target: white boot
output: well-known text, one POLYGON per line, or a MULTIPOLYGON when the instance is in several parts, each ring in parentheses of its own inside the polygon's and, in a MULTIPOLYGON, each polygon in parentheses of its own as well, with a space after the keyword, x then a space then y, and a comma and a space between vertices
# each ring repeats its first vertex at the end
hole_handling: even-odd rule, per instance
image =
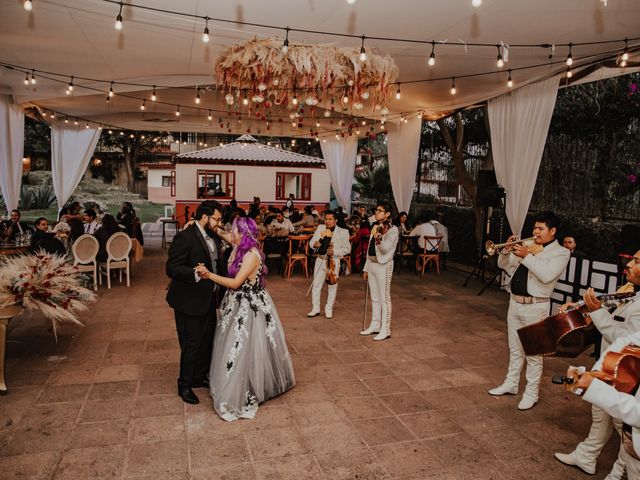
POLYGON ((596 462, 585 462, 580 460, 577 455, 575 451, 568 454, 560 453, 555 453, 554 456, 560 462, 570 466, 574 466, 580 469, 586 473, 594 476, 596 469, 596 462))
POLYGON ((384 340, 391 337, 390 328, 390 320, 385 319, 382 322, 381 328, 378 334, 372 339, 375 341, 379 341, 384 340))
POLYGON ((360 332, 360 335, 367 336, 365 335, 377 334, 380 330, 380 320, 373 320, 373 318, 368 328, 360 332))
POLYGON ((314 317, 320 314, 320 310, 319 307, 315 307, 315 305, 309 313, 307 313, 307 317, 314 317))
POLYGON ((488 391, 489 394, 495 396, 501 396, 507 394, 512 395, 516 395, 518 392, 518 386, 510 385, 505 382, 499 386, 488 391))

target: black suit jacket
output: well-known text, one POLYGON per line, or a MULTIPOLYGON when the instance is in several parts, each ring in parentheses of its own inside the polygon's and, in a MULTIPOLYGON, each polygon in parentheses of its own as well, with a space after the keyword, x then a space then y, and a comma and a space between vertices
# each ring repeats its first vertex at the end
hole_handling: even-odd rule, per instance
MULTIPOLYGON (((195 224, 176 234, 171 244, 166 265, 166 274, 171 280, 166 298, 170 306, 177 311, 195 316, 208 314, 212 309, 216 308, 223 293, 223 289, 212 281, 203 279, 196 282, 194 270, 198 263, 204 264, 209 271, 213 270, 210 253, 205 240, 195 224)), ((221 243, 218 238, 214 237, 218 256, 216 270, 218 274, 225 275, 227 269, 221 260, 222 254, 221 243)))

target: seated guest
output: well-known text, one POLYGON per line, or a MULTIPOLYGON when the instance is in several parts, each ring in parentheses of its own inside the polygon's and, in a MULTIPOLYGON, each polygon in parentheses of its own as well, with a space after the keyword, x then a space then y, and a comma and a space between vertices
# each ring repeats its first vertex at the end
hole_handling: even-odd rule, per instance
POLYGON ((97 216, 95 210, 91 209, 86 209, 84 213, 84 233, 91 234, 95 234, 96 230, 100 229, 100 225, 97 221, 97 216))
POLYGON ((21 211, 15 209, 10 212, 10 219, 4 222, 2 231, 0 234, 2 237, 0 240, 4 242, 14 242, 17 234, 23 234, 27 232, 31 232, 34 230, 24 222, 20 221, 21 215, 21 211))
POLYGON ((35 226, 36 228, 31 239, 31 250, 34 254, 41 249, 47 253, 63 256, 66 255, 66 250, 63 243, 56 237, 56 234, 48 232, 49 225, 47 218, 41 217, 35 221, 35 226))
POLYGON ((100 262, 105 262, 108 257, 106 246, 107 242, 114 234, 122 231, 122 229, 116 220, 112 215, 106 214, 102 220, 102 227, 97 230, 93 235, 98 239, 99 245, 99 250, 96 259, 100 262))
POLYGON ((395 225, 398 227, 400 235, 409 235, 411 229, 407 221, 408 216, 406 212, 403 211, 398 214, 393 223, 395 225))
POLYGON ((84 226, 81 220, 77 219, 79 218, 71 217, 68 222, 69 228, 69 237, 68 237, 70 247, 75 241, 75 240, 84 234, 84 226))
POLYGON ((425 241, 424 236, 436 236, 436 230, 430 222, 430 216, 427 212, 421 216, 419 223, 415 226, 408 235, 417 237, 417 244, 419 248, 419 252, 423 252, 426 244, 426 239, 425 241))
POLYGON ((284 217, 282 211, 278 210, 276 214, 275 220, 272 221, 270 225, 274 231, 273 235, 277 237, 283 237, 287 236, 294 231, 294 227, 290 220, 284 217))
POLYGON ((270 205, 267 208, 267 212, 263 216, 264 224, 268 226, 269 225, 275 220, 276 216, 276 209, 274 206, 270 205))
POLYGON ((292 224, 297 227, 315 227, 315 219, 312 213, 311 206, 305 206, 302 219, 292 224))
POLYGON ((117 214, 116 219, 121 226, 123 227, 125 232, 132 238, 137 239, 140 245, 144 245, 144 241, 140 221, 136 214, 135 210, 130 202, 123 202, 119 213, 117 214))

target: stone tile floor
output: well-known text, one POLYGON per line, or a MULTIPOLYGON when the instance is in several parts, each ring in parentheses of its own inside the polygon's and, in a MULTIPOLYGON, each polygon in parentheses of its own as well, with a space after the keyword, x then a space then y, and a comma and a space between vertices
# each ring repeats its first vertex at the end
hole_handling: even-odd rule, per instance
MULTIPOLYGON (((527 413, 516 410, 518 397, 493 398, 485 390, 502 382, 507 360, 505 329, 507 295, 495 289, 477 298, 478 283, 462 288, 463 274, 450 270, 422 278, 406 272, 394 277, 392 287, 393 309, 392 339, 380 343, 360 336, 365 290, 360 276, 341 277, 334 319, 306 318, 310 300, 304 297, 310 280, 297 273, 290 280, 271 273, 267 282, 284 324, 298 383, 293 390, 262 405, 255 419, 227 423, 217 417, 205 390, 196 390, 202 402, 196 406, 183 404, 174 392, 179 353, 172 312, 165 302, 164 250, 148 245, 143 262, 134 266, 131 289, 116 282, 111 290, 100 289, 98 302, 82 317, 85 327, 65 327, 56 344, 44 320, 30 315, 14 319, 9 327, 7 361, 8 396, 0 397, 0 478, 5 479, 188 479, 581 479, 589 476, 555 462, 553 451, 570 451, 586 434, 590 424, 590 405, 550 384, 550 375, 563 372, 570 361, 547 358, 540 403, 527 413)), ((604 478, 616 454, 618 440, 615 434, 600 459, 596 479, 604 478)), ((591 365, 586 355, 570 363, 591 365)))

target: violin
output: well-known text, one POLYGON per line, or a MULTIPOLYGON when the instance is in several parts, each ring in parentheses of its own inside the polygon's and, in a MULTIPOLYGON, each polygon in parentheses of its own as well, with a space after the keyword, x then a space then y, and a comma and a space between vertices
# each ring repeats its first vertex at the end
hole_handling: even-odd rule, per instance
POLYGON ((333 255, 327 255, 327 252, 332 241, 333 231, 328 229, 327 229, 322 232, 320 241, 321 245, 318 251, 319 254, 324 254, 326 258, 327 265, 326 272, 325 283, 329 285, 334 285, 338 283, 338 278, 335 272, 335 263, 333 255))
POLYGON ((372 230, 372 235, 376 244, 381 244, 382 238, 387 232, 391 227, 392 225, 390 220, 387 220, 375 225, 372 230))

